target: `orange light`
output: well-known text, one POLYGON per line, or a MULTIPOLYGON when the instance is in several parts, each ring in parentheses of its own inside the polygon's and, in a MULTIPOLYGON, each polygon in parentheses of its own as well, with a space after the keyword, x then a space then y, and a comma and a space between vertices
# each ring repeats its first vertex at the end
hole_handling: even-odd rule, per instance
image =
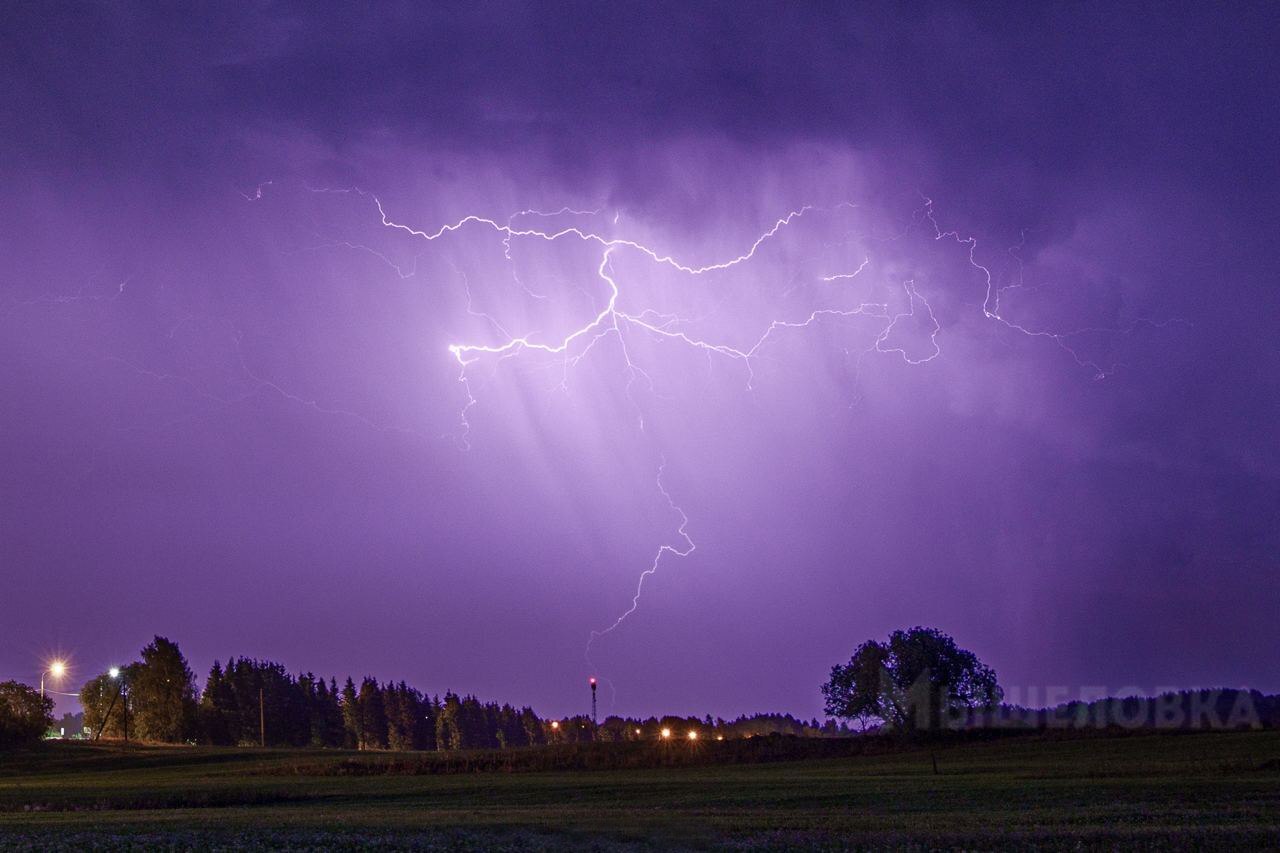
POLYGON ((668 728, 662 728, 660 734, 663 739, 669 739, 671 736, 671 730, 668 728))
POLYGON ((690 730, 687 735, 688 739, 692 741, 697 740, 698 736, 698 732, 690 730))
POLYGON ((560 725, 558 721, 552 721, 551 726, 554 729, 559 729, 560 725))
POLYGON ((717 741, 722 741, 724 740, 724 736, 722 735, 717 735, 716 738, 717 741))

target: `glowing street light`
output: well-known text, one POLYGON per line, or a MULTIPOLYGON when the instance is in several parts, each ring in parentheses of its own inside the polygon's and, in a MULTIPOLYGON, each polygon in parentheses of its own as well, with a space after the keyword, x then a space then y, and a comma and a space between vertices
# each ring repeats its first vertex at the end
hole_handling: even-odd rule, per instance
POLYGON ((671 736, 671 729, 663 727, 660 733, 662 739, 669 739, 671 736))
POLYGON ((104 730, 117 701, 121 701, 122 709, 122 717, 124 741, 128 744, 128 709, 125 691, 126 686, 122 671, 119 667, 114 666, 109 668, 107 673, 110 678, 118 682, 117 691, 113 697, 94 736, 94 741, 98 740, 104 730))
POLYGON ((694 741, 698 739, 698 732, 693 730, 692 730, 687 733, 687 736, 690 741, 694 741))
POLYGON ((557 730, 561 727, 559 721, 552 721, 551 723, 551 727, 553 730, 557 730))
POLYGON ((51 661, 47 669, 41 673, 40 694, 42 698, 45 696, 45 677, 50 676, 56 681, 60 681, 66 673, 67 669, 66 664, 63 660, 57 659, 51 661))

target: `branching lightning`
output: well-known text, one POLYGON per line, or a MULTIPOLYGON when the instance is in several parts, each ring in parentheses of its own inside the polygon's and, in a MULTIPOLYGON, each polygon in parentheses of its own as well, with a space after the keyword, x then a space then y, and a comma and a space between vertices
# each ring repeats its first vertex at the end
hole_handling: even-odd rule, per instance
MULTIPOLYGON (((747 389, 755 387, 754 362, 764 348, 783 330, 803 330, 826 319, 861 316, 881 320, 881 327, 857 358, 873 353, 896 355, 909 365, 925 364, 942 354, 937 338, 942 328, 930 304, 912 279, 901 283, 905 307, 896 311, 886 302, 860 302, 849 307, 822 307, 796 317, 773 318, 745 345, 690 332, 691 318, 647 308, 626 311, 620 305, 623 290, 612 264, 617 253, 632 252, 691 277, 733 269, 752 261, 765 244, 802 217, 821 209, 807 204, 780 216, 739 254, 728 259, 697 264, 632 239, 608 236, 579 227, 543 228, 517 223, 531 217, 551 218, 569 213, 581 216, 599 215, 600 209, 586 211, 563 208, 551 214, 527 209, 502 220, 473 213, 428 231, 393 220, 379 197, 355 189, 372 200, 383 226, 431 243, 472 226, 500 233, 504 258, 510 263, 514 240, 575 241, 596 245, 601 251, 595 273, 605 295, 603 306, 563 335, 546 339, 534 332, 508 333, 494 317, 472 310, 468 285, 468 310, 485 318, 501 337, 498 343, 450 342, 446 348, 457 362, 465 399, 460 415, 461 443, 467 447, 471 411, 478 405, 469 370, 484 358, 506 360, 527 352, 560 358, 566 374, 592 351, 596 344, 608 337, 616 338, 629 379, 626 390, 635 407, 640 429, 645 430, 642 409, 630 394, 635 381, 645 381, 652 390, 652 378, 632 357, 624 328, 743 364, 747 389), (900 323, 912 318, 926 325, 929 348, 921 355, 889 341, 900 323)), ((920 216, 931 225, 935 241, 952 240, 965 248, 968 264, 984 278, 986 290, 982 308, 985 317, 1025 336, 1050 339, 1100 380, 1115 370, 1083 356, 1069 341, 1090 329, 1064 333, 1032 329, 1005 317, 999 304, 1004 291, 1023 283, 998 288, 991 270, 977 259, 977 239, 940 227, 931 200, 926 198, 920 216)), ((630 606, 605 628, 591 631, 585 654, 589 663, 593 644, 617 628, 638 609, 646 580, 659 571, 665 556, 687 558, 697 547, 688 530, 690 519, 663 482, 667 461, 664 455, 657 466, 656 489, 678 520, 674 541, 659 545, 647 568, 640 574, 630 606)), ((855 269, 819 276, 823 283, 841 283, 858 279, 873 262, 868 254, 855 269)), ((542 300, 548 295, 530 290, 512 268, 512 278, 527 295, 542 300)))
MULTIPOLYGON (((451 265, 466 295, 466 313, 484 322, 494 339, 490 342, 454 340, 445 345, 456 365, 462 400, 452 440, 469 449, 473 414, 480 401, 473 375, 483 361, 497 370, 503 363, 530 354, 559 367, 561 389, 568 393, 570 373, 606 339, 614 342, 628 377, 624 388, 641 434, 646 432, 645 409, 634 392, 637 386, 656 395, 654 378, 635 352, 633 336, 646 337, 740 365, 746 390, 755 390, 757 363, 766 349, 784 333, 801 331, 825 322, 864 317, 875 327, 856 351, 856 364, 874 354, 893 356, 910 365, 923 365, 941 356, 942 323, 914 278, 890 282, 897 295, 851 297, 850 285, 865 281, 876 260, 866 253, 856 265, 817 272, 808 281, 831 287, 817 291, 839 303, 766 317, 751 333, 736 337, 698 332, 700 318, 643 304, 644 289, 619 272, 618 262, 626 256, 693 280, 711 273, 735 274, 755 261, 769 243, 807 217, 821 216, 854 206, 846 202, 831 208, 802 204, 775 219, 736 254, 720 260, 695 262, 638 240, 613 235, 621 221, 620 212, 563 206, 553 210, 522 209, 503 218, 471 214, 428 230, 393 220, 380 197, 359 188, 309 189, 313 192, 349 194, 367 200, 378 217, 372 224, 431 245, 471 228, 497 236, 510 278, 507 286, 542 305, 555 297, 521 277, 513 255, 521 241, 568 242, 592 248, 595 259, 591 275, 573 284, 589 297, 592 307, 566 329, 547 336, 535 329, 519 329, 477 305, 467 271, 451 265), (611 228, 605 233, 578 224, 558 226, 566 217, 609 221, 611 228), (895 332, 905 323, 913 327, 911 346, 895 341, 895 332)), ((1176 322, 1140 319, 1115 327, 1086 327, 1065 331, 1038 328, 1010 317, 1001 302, 1009 291, 1026 288, 1018 245, 1008 250, 1018 273, 1012 282, 1000 285, 991 269, 978 260, 978 240, 940 225, 931 200, 926 197, 908 229, 923 225, 927 240, 956 243, 985 288, 981 304, 982 317, 1024 337, 1050 340, 1100 381, 1119 367, 1086 355, 1074 339, 1090 333, 1126 334, 1141 326, 1161 327, 1176 322)), ((232 406, 264 390, 316 412, 353 419, 375 430, 423 434, 403 426, 383 424, 359 412, 295 392, 252 367, 242 348, 242 335, 232 327, 235 360, 249 387, 244 393, 220 394, 174 372, 153 370, 123 358, 110 359, 158 382, 181 382, 209 401, 232 406)), ((670 540, 659 544, 636 582, 630 605, 606 626, 591 631, 585 652, 589 665, 593 647, 637 612, 647 582, 671 558, 685 558, 697 551, 689 516, 668 488, 668 457, 658 450, 654 486, 676 524, 670 540)), ((420 254, 413 255, 411 264, 395 261, 388 252, 357 240, 320 238, 298 251, 347 250, 371 255, 405 281, 418 275, 420 254)), ((130 280, 126 277, 107 296, 80 293, 30 301, 14 301, 14 306, 121 299, 130 280)), ((273 185, 269 180, 240 195, 248 202, 261 203, 273 185)), ((195 318, 188 313, 176 318, 168 332, 169 339, 195 318)))
POLYGON ((632 614, 638 609, 646 579, 657 572, 664 555, 670 554, 675 557, 688 557, 698 548, 687 532, 689 519, 686 513, 674 500, 663 482, 663 476, 666 466, 666 458, 662 457, 657 470, 656 484, 670 511, 679 517, 680 521, 676 532, 682 544, 664 544, 659 547, 649 567, 640 574, 630 607, 615 619, 613 623, 602 630, 592 630, 584 654, 588 666, 594 670, 591 654, 592 647, 597 640, 615 630, 632 614))

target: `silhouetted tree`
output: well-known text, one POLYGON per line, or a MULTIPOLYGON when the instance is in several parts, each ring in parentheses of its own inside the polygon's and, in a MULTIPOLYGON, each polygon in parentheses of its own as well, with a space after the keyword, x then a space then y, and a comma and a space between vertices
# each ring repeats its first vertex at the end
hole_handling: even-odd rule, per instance
POLYGON ((345 731, 342 701, 342 694, 339 689, 335 678, 330 677, 327 698, 322 708, 326 717, 325 727, 327 734, 326 746, 341 747, 345 744, 345 731))
POLYGON ((387 747, 393 750, 409 750, 418 749, 419 735, 418 719, 423 698, 416 690, 412 690, 403 681, 398 684, 387 684, 383 689, 383 701, 387 722, 387 747))
POLYGON ((196 705, 194 676, 177 644, 157 635, 141 652, 142 661, 124 668, 130 712, 130 728, 139 739, 173 743, 185 741, 195 730, 196 705))
POLYGON ((934 629, 917 627, 893 632, 886 643, 868 641, 859 646, 847 664, 833 667, 830 680, 822 687, 828 715, 847 719, 878 719, 899 731, 934 730, 959 720, 971 709, 995 707, 1002 697, 994 671, 980 662, 973 653, 958 647, 952 638, 934 629))
POLYGON ((387 749, 387 718, 381 689, 373 678, 365 677, 362 682, 358 696, 361 738, 359 745, 359 749, 387 749))
POLYGON ((524 706, 520 714, 520 722, 524 732, 525 742, 530 745, 538 745, 546 743, 543 723, 532 709, 524 706))
POLYGON ((215 660, 205 684, 197 712, 202 742, 214 745, 233 745, 238 742, 238 720, 233 720, 236 710, 233 689, 219 662, 215 660), (237 733, 233 736, 232 727, 233 721, 236 725, 237 733))
POLYGON ((303 694, 306 702, 309 734, 309 744, 314 747, 333 747, 342 745, 343 731, 341 711, 336 684, 331 687, 321 678, 315 678, 309 673, 299 678, 299 687, 303 694))
POLYGON ((0 749, 28 745, 39 742, 52 725, 53 700, 42 696, 34 688, 16 681, 0 682, 0 749))
POLYGON ((362 741, 362 722, 357 693, 352 679, 348 676, 341 693, 341 710, 343 721, 343 747, 349 749, 358 749, 362 741))
POLYGON ((436 736, 437 750, 450 750, 462 748, 463 736, 461 726, 461 720, 462 710, 461 701, 457 695, 447 690, 436 717, 436 736))

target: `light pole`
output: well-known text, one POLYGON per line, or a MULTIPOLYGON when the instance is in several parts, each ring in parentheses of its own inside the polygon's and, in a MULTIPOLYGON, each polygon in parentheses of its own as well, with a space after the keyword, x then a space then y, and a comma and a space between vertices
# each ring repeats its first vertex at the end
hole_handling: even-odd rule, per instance
POLYGON ((119 681, 118 697, 121 699, 123 727, 123 739, 126 746, 128 742, 128 698, 126 692, 126 680, 123 673, 117 668, 112 668, 113 677, 119 681))
POLYGON ((591 715, 594 727, 597 723, 597 679, 593 676, 589 678, 589 682, 591 693, 591 715))
POLYGON ((127 699, 124 695, 125 683, 121 670, 117 667, 112 667, 108 672, 109 677, 118 682, 117 693, 113 697, 94 736, 94 741, 98 740, 109 721, 110 715, 117 701, 121 701, 122 709, 124 743, 128 743, 128 718, 127 699))
POLYGON ((54 660, 49 665, 41 674, 40 691, 41 698, 45 698, 45 680, 46 676, 52 676, 53 679, 60 681, 66 672, 66 665, 64 661, 60 660, 54 660))

